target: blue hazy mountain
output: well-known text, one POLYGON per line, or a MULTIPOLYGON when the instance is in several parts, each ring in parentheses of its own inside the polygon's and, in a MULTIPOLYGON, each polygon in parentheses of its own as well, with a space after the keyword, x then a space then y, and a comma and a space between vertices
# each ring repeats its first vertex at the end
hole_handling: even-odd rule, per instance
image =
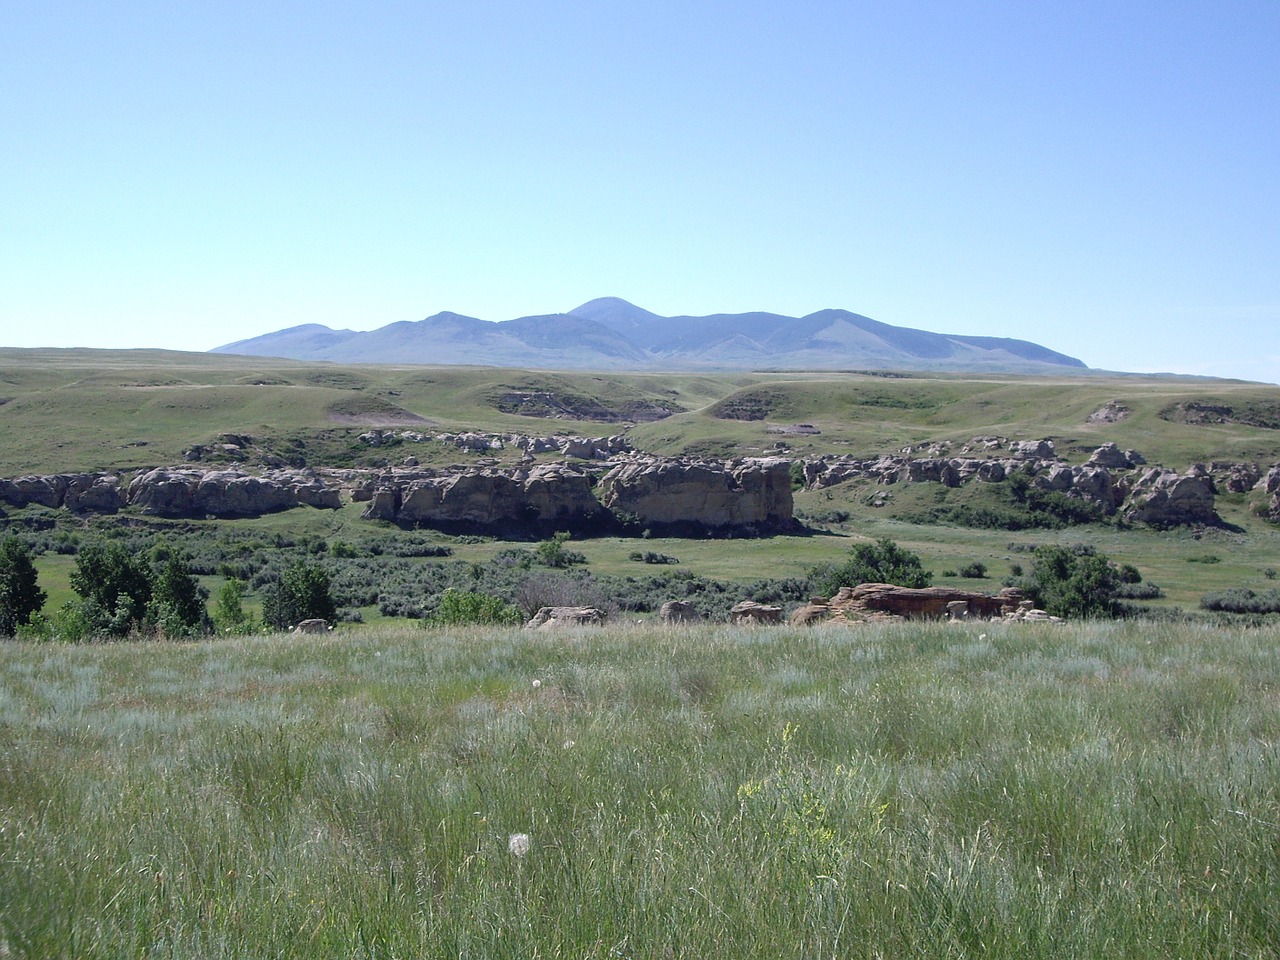
POLYGON ((560 369, 826 369, 888 369, 945 371, 1042 372, 1055 368, 1085 368, 1084 362, 1032 342, 1019 339, 937 333, 886 324, 846 310, 828 309, 797 318, 766 312, 663 317, 615 297, 592 300, 567 312, 496 322, 445 312, 417 321, 401 321, 370 331, 333 330, 317 323, 297 326, 215 348, 212 352, 352 363, 469 364, 560 369))

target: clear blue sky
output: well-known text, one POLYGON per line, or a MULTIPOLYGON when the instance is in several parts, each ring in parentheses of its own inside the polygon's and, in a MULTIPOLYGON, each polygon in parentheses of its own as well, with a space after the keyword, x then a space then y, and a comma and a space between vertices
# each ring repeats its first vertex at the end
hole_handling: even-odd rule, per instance
POLYGON ((833 306, 936 332, 1025 337, 1107 369, 1184 372, 1280 381, 1280 4, 1277 0, 1024 2, 801 0, 359 2, 14 2, 0 8, 0 345, 205 348, 306 322, 363 330, 450 310, 490 320, 566 310, 597 296, 620 296, 661 315, 765 310, 798 315, 833 306))

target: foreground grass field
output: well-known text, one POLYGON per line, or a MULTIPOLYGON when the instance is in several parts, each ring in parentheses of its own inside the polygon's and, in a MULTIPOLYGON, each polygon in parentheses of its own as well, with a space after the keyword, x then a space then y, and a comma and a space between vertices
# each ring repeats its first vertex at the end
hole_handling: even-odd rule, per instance
POLYGON ((912 625, 792 630, 620 628, 557 635, 373 627, 308 638, 267 637, 189 645, 0 646, 0 957, 100 957, 1275 957, 1280 926, 1280 632, 1129 622, 1069 625, 912 625))

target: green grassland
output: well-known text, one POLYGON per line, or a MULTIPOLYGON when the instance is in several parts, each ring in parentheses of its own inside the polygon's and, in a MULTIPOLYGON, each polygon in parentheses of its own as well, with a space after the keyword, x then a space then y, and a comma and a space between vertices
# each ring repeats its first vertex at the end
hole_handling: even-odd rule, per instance
MULTIPOLYGON (((625 434, 637 448, 660 454, 746 455, 777 451, 798 457, 847 454, 868 457, 945 441, 957 450, 973 437, 1054 438, 1061 456, 1078 463, 1105 440, 1141 451, 1149 461, 1183 469, 1197 461, 1280 462, 1280 388, 1240 382, 1088 373, 1055 378, 849 373, 604 374, 539 372, 491 368, 356 366, 160 351, 22 350, 0 349, 0 475, 101 469, 130 470, 179 463, 191 445, 216 443, 223 434, 249 435, 258 453, 299 465, 387 465, 411 455, 427 465, 475 462, 477 458, 442 442, 371 448, 356 438, 371 427, 438 432, 625 434), (1110 403, 1127 412, 1116 422, 1090 422, 1091 413, 1110 403), (779 432, 802 423, 818 433, 779 432)), ((1131 530, 1107 525, 1009 532, 922 521, 930 509, 998 496, 989 484, 971 484, 953 491, 936 484, 873 486, 854 482, 826 490, 796 492, 796 506, 811 535, 750 541, 589 539, 575 543, 592 572, 634 577, 655 571, 628 559, 638 547, 676 558, 687 573, 737 582, 802 575, 812 565, 837 559, 860 539, 888 536, 920 554, 938 583, 994 589, 1037 543, 1086 543, 1138 568, 1164 591, 1153 607, 1194 607, 1202 593, 1239 586, 1266 586, 1263 571, 1280 566, 1280 528, 1258 519, 1261 493, 1219 496, 1219 509, 1230 528, 1195 532, 1131 530), (988 566, 986 582, 946 576, 975 560, 988 566), (1201 555, 1219 557, 1217 564, 1188 563, 1201 555)), ((269 517, 216 525, 270 536, 290 534, 331 540, 377 529, 359 518, 360 504, 334 512, 300 509, 269 517)), ((69 597, 70 558, 47 552, 38 559, 51 610, 69 597)), ((443 538, 459 560, 483 564, 509 545, 485 540, 443 538)), ((57 524, 93 535, 118 521, 61 517, 57 524)), ((377 620, 377 609, 365 606, 363 616, 377 620)), ((498 458, 515 459, 510 446, 498 458)), ((211 590, 222 581, 204 577, 211 590)))
MULTIPOLYGON (((1019 439, 1054 437, 1063 456, 1079 461, 1104 440, 1141 451, 1152 462, 1179 467, 1211 459, 1274 463, 1280 459, 1280 389, 1242 382, 1092 374, 1056 378, 866 374, 862 373, 597 374, 452 367, 345 366, 222 355, 151 351, 3 350, 0 360, 0 477, 32 472, 135 468, 180 462, 184 449, 231 433, 296 444, 312 465, 358 457, 355 435, 371 427, 408 427, 426 432, 567 433, 590 435, 625 433, 639 449, 658 454, 744 455, 775 449, 780 440, 797 456, 844 454, 872 456, 938 440, 962 444, 976 435, 999 435, 1019 439), (1115 423, 1089 423, 1088 416, 1109 401, 1123 404, 1129 415, 1115 423), (779 428, 810 423, 818 434, 779 434, 779 428), (1230 415, 1203 414, 1203 407, 1228 408, 1230 415)), ((412 451, 422 459, 458 460, 456 449, 423 445, 412 451)))
POLYGON ((791 629, 615 627, 550 635, 514 630, 347 627, 323 637, 268 636, 183 644, 130 642, 72 647, 5 643, 0 654, 0 955, 17 958, 470 957, 694 958, 723 957, 1274 958, 1280 919, 1280 636, 1277 631, 1115 621, 1082 625, 919 624, 791 629))

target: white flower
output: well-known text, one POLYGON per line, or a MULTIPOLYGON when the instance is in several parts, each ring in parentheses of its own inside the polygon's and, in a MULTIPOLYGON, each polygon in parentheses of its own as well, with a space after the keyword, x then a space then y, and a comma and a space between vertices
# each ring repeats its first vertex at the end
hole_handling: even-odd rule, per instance
POLYGON ((570 739, 565 741, 563 745, 563 749, 568 750, 575 746, 575 741, 570 739))
POLYGON ((508 845, 508 849, 511 854, 517 857, 522 857, 530 850, 530 838, 528 834, 522 833, 510 834, 508 845))
POLYGON ((534 679, 532 682, 532 687, 535 689, 540 688, 541 684, 541 679, 534 679))

